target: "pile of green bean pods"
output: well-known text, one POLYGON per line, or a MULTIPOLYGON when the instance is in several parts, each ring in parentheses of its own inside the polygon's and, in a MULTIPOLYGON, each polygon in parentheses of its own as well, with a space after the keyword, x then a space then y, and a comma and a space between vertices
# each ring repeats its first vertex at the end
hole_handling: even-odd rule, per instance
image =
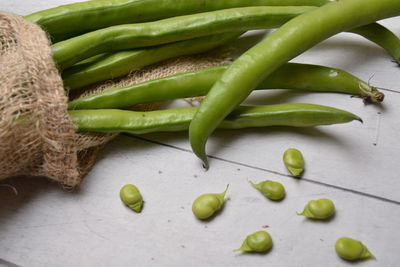
POLYGON ((75 99, 67 105, 77 131, 106 132, 125 132, 139 134, 157 131, 188 130, 190 142, 194 153, 203 161, 204 166, 208 167, 205 147, 207 139, 215 128, 229 128, 261 127, 281 125, 299 127, 325 125, 347 122, 360 118, 356 115, 329 107, 303 104, 289 104, 255 107, 237 107, 255 89, 291 89, 299 91, 309 91, 351 94, 372 102, 382 102, 385 96, 374 87, 345 71, 328 67, 305 64, 287 63, 290 59, 330 36, 343 31, 348 31, 362 36, 384 48, 397 62, 400 58, 400 39, 388 29, 375 21, 400 14, 400 4, 394 0, 343 0, 339 1, 329 0, 207 0, 203 1, 171 0, 97 0, 75 3, 41 11, 25 16, 27 20, 36 23, 46 30, 53 41, 53 58, 61 73, 66 91, 83 90, 90 85, 126 75, 145 66, 178 56, 201 53, 231 42, 249 30, 277 28, 278 29, 228 65, 208 68, 123 87, 109 89, 101 93, 75 99), (176 109, 141 113, 123 110, 138 104, 201 96, 205 97, 198 108, 176 109), (313 27, 316 20, 321 22, 319 27, 313 27), (353 15, 355 9, 358 15, 353 15))
POLYGON ((61 73, 66 91, 82 90, 93 84, 126 75, 145 66, 178 56, 201 53, 231 42, 248 30, 278 28, 274 32, 228 65, 208 68, 123 87, 109 89, 101 93, 75 99, 68 104, 68 109, 78 131, 107 132, 126 132, 139 134, 157 131, 188 130, 190 143, 193 151, 202 161, 204 166, 209 167, 205 149, 207 139, 216 128, 266 127, 271 125, 300 126, 314 126, 347 122, 359 118, 355 115, 329 107, 294 104, 259 107, 260 113, 255 113, 248 107, 238 107, 254 89, 291 89, 295 90, 351 94, 372 102, 382 102, 385 96, 374 87, 345 71, 328 67, 305 64, 287 63, 292 58, 300 54, 326 38, 343 31, 355 33, 381 46, 398 62, 400 61, 400 39, 388 29, 375 21, 400 14, 400 3, 394 0, 279 0, 213 0, 198 1, 144 0, 97 0, 71 4, 37 12, 24 17, 45 29, 54 42, 52 46, 53 58, 61 73), (141 113, 115 109, 127 109, 138 104, 199 96, 205 97, 198 108, 178 109, 141 113), (319 21, 320 26, 314 27, 315 21, 319 21), (314 112, 314 116, 308 116, 309 112, 314 112))
MULTIPOLYGON (((362 122, 360 117, 350 112, 332 107, 305 103, 246 106, 241 103, 255 90, 287 89, 299 92, 318 92, 348 94, 375 103, 384 101, 384 94, 368 83, 343 70, 317 65, 293 63, 289 61, 325 39, 344 31, 357 34, 382 47, 400 65, 400 38, 376 21, 400 15, 400 0, 154 0, 97 0, 71 4, 37 12, 24 17, 30 21, 36 23, 46 30, 52 41, 53 58, 60 72, 67 93, 84 89, 91 85, 127 75, 133 71, 158 62, 180 56, 202 53, 233 42, 247 31, 259 29, 277 29, 229 64, 174 75, 127 86, 108 89, 102 92, 71 100, 68 104, 68 111, 77 132, 144 134, 158 132, 188 131, 190 144, 194 153, 202 162, 205 168, 209 167, 206 151, 207 140, 215 129, 235 129, 276 126, 308 127, 346 123, 356 120, 362 122), (141 112, 131 110, 135 105, 153 102, 168 101, 190 97, 202 97, 201 103, 197 107, 179 108, 141 112)), ((222 193, 204 194, 194 200, 191 211, 199 220, 209 220, 223 209, 228 186, 222 193)), ((352 261, 374 257, 360 241, 344 237, 336 240, 335 249, 340 258, 352 261)), ((328 199, 310 200, 299 215, 305 216, 307 220, 331 220, 337 212, 334 203, 328 199)), ((268 232, 259 231, 247 236, 236 251, 249 252, 268 252, 272 247, 272 239, 268 232)), ((275 202, 284 200, 286 193, 284 186, 276 181, 267 180, 250 184, 267 198, 275 202)), ((298 149, 290 148, 283 153, 283 163, 294 178, 303 175, 305 165, 302 153, 298 149)), ((139 189, 131 183, 121 188, 120 195, 121 201, 137 213, 142 211, 144 201, 139 189)))

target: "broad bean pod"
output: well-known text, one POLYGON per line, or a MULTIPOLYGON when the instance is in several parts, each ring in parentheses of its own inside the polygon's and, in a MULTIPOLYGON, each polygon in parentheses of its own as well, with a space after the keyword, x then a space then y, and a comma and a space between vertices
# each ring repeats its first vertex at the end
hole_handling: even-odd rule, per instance
POLYGON ((177 16, 210 11, 239 7, 254 6, 319 6, 331 1, 327 0, 204 0, 200 1, 196 0, 97 0, 74 3, 36 12, 24 17, 26 19, 39 25, 48 32, 54 42, 59 41, 91 31, 115 25, 151 21, 177 16))
POLYGON ((250 49, 234 61, 215 84, 202 102, 189 128, 189 138, 193 152, 202 160, 204 166, 208 169, 208 161, 205 150, 206 142, 208 138, 221 121, 237 106, 244 100, 259 83, 279 67, 316 44, 338 33, 382 19, 400 15, 400 1, 396 0, 344 0, 333 2, 294 18, 275 31, 262 41, 250 49))
MULTIPOLYGON (((206 95, 213 85, 229 66, 223 66, 211 67, 192 72, 182 73, 129 86, 108 89, 100 93, 73 100, 68 105, 68 109, 95 109, 118 108, 126 108, 138 104, 150 102, 171 100, 181 98, 193 97, 206 95)), ((374 87, 345 71, 338 69, 315 65, 295 63, 288 63, 283 65, 258 85, 256 89, 291 89, 309 91, 344 93, 362 97, 366 100, 370 100, 374 102, 380 102, 384 99, 384 94, 380 92, 374 87)))
MULTIPOLYGON (((192 119, 197 109, 195 106, 188 108, 177 108, 173 109, 144 112, 110 109, 82 110, 70 110, 69 113, 78 132, 95 132, 118 133, 122 132, 136 134, 142 134, 156 132, 170 132, 187 130, 192 119)), ((286 104, 259 106, 241 106, 236 109, 224 120, 220 124, 218 128, 225 129, 237 129, 253 127, 280 126, 305 127, 310 127, 320 125, 328 125, 349 122, 355 120, 362 121, 358 116, 346 111, 326 106, 318 105, 297 103, 299 104, 286 104)))
MULTIPOLYGON (((145 23, 120 25, 107 28, 95 31, 57 43, 52 46, 53 53, 53 57, 59 69, 63 70, 85 59, 99 54, 158 45, 226 32, 262 29, 275 28, 280 26, 294 17, 306 12, 316 9, 318 7, 298 6, 298 7, 286 6, 282 7, 275 6, 271 7, 249 7, 228 9, 170 18, 158 21, 145 23)), ((384 48, 397 61, 400 55, 400 39, 393 33, 382 25, 374 23, 349 31, 360 35, 376 43, 384 48)))
POLYGON ((400 64, 400 39, 398 36, 382 25, 378 23, 373 23, 366 25, 353 29, 348 32, 350 32, 360 35, 369 40, 375 43, 383 48, 392 56, 396 63, 400 64))
POLYGON ((91 32, 52 45, 53 57, 59 69, 63 70, 85 59, 99 54, 152 46, 217 34, 235 31, 244 31, 256 29, 266 29, 279 27, 279 26, 300 14, 316 9, 318 7, 293 7, 251 7, 228 9, 170 18, 159 21, 135 24, 127 24, 115 26, 91 32))
POLYGON ((64 83, 64 87, 69 90, 75 90, 94 83, 122 76, 127 74, 134 70, 137 70, 145 66, 178 56, 189 55, 207 51, 222 45, 239 37, 242 33, 235 32, 209 36, 153 47, 129 51, 124 51, 112 54, 107 54, 99 56, 85 63, 76 65, 65 71, 62 75, 64 83))
MULTIPOLYGON (((152 48, 145 49, 102 54, 89 58, 78 63, 69 69, 63 74, 65 82, 65 86, 72 90, 97 82, 125 75, 134 70, 149 64, 163 60, 167 58, 173 57, 174 53, 182 54, 179 43, 186 44, 181 42, 169 44, 152 48), (168 53, 172 53, 171 57, 168 53)), ((400 50, 400 40, 396 35, 386 28, 376 23, 372 23, 361 27, 357 28, 352 31, 380 45, 396 60, 399 58, 400 50)), ((199 37, 194 47, 189 47, 185 49, 189 54, 192 49, 197 49, 201 42, 199 37)), ((222 37, 220 41, 224 41, 225 36, 230 33, 225 33, 222 37)), ((374 99, 378 97, 371 96, 371 100, 375 102, 374 99)), ((193 45, 190 39, 188 45, 193 45)), ((209 43, 213 45, 214 40, 209 43)), ((201 38, 207 39, 206 36, 201 38)))

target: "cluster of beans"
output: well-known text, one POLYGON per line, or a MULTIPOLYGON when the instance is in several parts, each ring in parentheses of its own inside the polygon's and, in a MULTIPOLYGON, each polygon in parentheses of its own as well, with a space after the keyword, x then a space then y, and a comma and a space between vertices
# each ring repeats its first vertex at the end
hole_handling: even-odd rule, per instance
MULTIPOLYGON (((244 106, 240 105, 253 90, 280 89, 342 93, 358 96, 367 101, 381 102, 385 96, 367 83, 342 70, 316 65, 287 63, 293 58, 320 42, 342 31, 348 31, 362 36, 384 48, 396 61, 400 63, 400 39, 388 29, 375 22, 381 19, 400 15, 400 0, 206 0, 202 1, 182 0, 96 0, 67 5, 34 13, 25 17, 47 31, 53 42, 53 57, 60 71, 67 92, 82 90, 89 85, 126 75, 147 65, 178 56, 201 53, 231 42, 248 30, 278 28, 273 33, 243 54, 230 65, 208 68, 188 73, 183 73, 134 85, 109 89, 103 92, 71 101, 68 105, 69 113, 78 131, 97 132, 123 132, 137 134, 155 132, 188 130, 192 150, 202 160, 204 167, 209 168, 205 148, 207 139, 216 128, 235 129, 250 127, 282 126, 305 127, 343 123, 361 119, 352 113, 331 107, 311 104, 288 104, 257 106, 244 106), (138 104, 197 96, 207 96, 198 107, 171 109, 146 112, 137 112, 126 109, 138 104)), ((208 218, 223 207, 226 190, 222 193, 201 195, 193 204, 193 213, 200 219, 208 218)), ((372 256, 363 243, 347 238, 340 238, 335 245, 336 251, 344 259, 353 260, 367 258, 372 256)), ((319 199, 308 203, 301 215, 314 219, 326 219, 332 216, 335 209, 331 200, 319 199)), ((260 231, 246 237, 239 250, 259 252, 270 250, 273 241, 267 232, 260 231)), ((143 199, 138 189, 132 184, 121 188, 121 200, 134 210, 140 212, 143 206, 143 199)), ((271 181, 250 184, 271 200, 282 200, 285 195, 285 189, 281 184, 271 181)), ((284 164, 294 176, 300 176, 304 167, 304 160, 299 150, 289 148, 284 155, 284 164)))
POLYGON ((84 89, 88 85, 129 74, 133 70, 173 57, 203 52, 230 42, 249 30, 279 28, 276 32, 245 53, 230 65, 210 68, 159 79, 130 86, 109 89, 101 93, 71 101, 68 106, 77 131, 104 132, 125 132, 139 134, 152 132, 189 130, 190 140, 193 150, 204 162, 204 166, 209 166, 204 152, 206 139, 215 128, 235 129, 249 127, 284 126, 305 127, 349 122, 360 118, 348 112, 325 106, 306 104, 291 104, 249 107, 238 105, 253 89, 287 89, 343 93, 355 95, 374 102, 383 101, 383 94, 367 83, 344 71, 327 67, 304 64, 286 63, 289 59, 320 41, 342 30, 358 34, 380 45, 396 60, 400 59, 400 41, 398 37, 374 20, 398 14, 398 5, 395 0, 376 1, 349 0, 344 3, 328 0, 208 0, 204 1, 170 0, 98 0, 71 4, 33 13, 24 18, 38 24, 46 30, 53 41, 53 57, 62 75, 67 92, 84 89), (137 104, 208 95, 199 107, 163 110, 143 113, 123 110, 137 104), (360 19, 352 15, 335 23, 326 23, 324 34, 307 26, 323 14, 325 20, 333 21, 341 12, 345 14, 355 9, 361 3, 371 5, 360 14, 360 19), (293 29, 302 34, 301 45, 295 47, 297 43, 285 40, 293 29), (280 47, 279 51, 268 53, 271 47, 280 47), (284 42, 289 44, 284 46, 274 44, 284 42), (267 55, 283 55, 276 58, 267 55))
MULTIPOLYGON (((223 209, 225 198, 229 185, 226 188, 222 193, 209 193, 203 194, 196 198, 192 205, 192 212, 199 220, 209 220, 214 217, 217 213, 223 209)), ((338 255, 345 260, 354 261, 368 259, 374 257, 367 247, 359 241, 347 237, 343 237, 336 240, 335 249, 338 255)), ((328 220, 332 218, 336 210, 334 203, 330 199, 322 198, 323 199, 312 200, 307 203, 302 212, 297 214, 307 217, 312 220, 328 220)), ((247 236, 240 247, 234 251, 241 251, 247 253, 264 253, 269 251, 272 247, 273 243, 272 238, 267 231, 258 231, 247 236)), ((250 184, 267 198, 274 201, 280 201, 284 199, 286 194, 285 188, 281 183, 269 180, 255 184, 249 180, 250 184)), ((131 184, 127 184, 120 189, 120 197, 123 203, 136 212, 141 212, 144 203, 143 198, 137 187, 131 184)), ((304 170, 304 161, 302 153, 298 149, 291 148, 285 151, 283 158, 283 162, 290 172, 295 176, 299 176, 304 170)))

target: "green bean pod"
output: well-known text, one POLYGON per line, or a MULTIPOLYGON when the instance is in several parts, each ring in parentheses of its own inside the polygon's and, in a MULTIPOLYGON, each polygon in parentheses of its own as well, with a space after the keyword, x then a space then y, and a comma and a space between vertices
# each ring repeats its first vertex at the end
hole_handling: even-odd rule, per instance
MULTIPOLYGON (((77 131, 84 132, 99 132, 116 133, 123 132, 135 134, 142 134, 156 132, 170 132, 187 130, 192 119, 197 109, 195 106, 188 108, 180 108, 143 112, 110 109, 84 110, 70 110, 69 113, 75 126, 77 131)), ((362 121, 358 116, 346 111, 326 106, 310 104, 281 104, 277 105, 255 106, 240 106, 229 115, 218 127, 222 129, 237 129, 253 127, 280 126, 305 127, 310 127, 320 125, 328 125, 349 122, 355 120, 362 121)))
POLYGON ((376 23, 372 23, 367 25, 366 25, 353 29, 348 32, 350 32, 360 35, 369 40, 375 43, 385 49, 393 58, 400 65, 400 38, 395 34, 385 27, 380 24, 376 23))
POLYGON ((189 127, 189 138, 193 152, 202 160, 203 166, 208 167, 208 161, 205 150, 207 139, 227 115, 246 98, 257 85, 280 66, 320 42, 340 32, 351 29, 385 18, 400 15, 400 1, 396 0, 344 0, 330 3, 294 18, 275 31, 259 43, 247 51, 231 64, 221 77, 213 86, 200 106, 189 127))
POLYGON ((60 70, 65 69, 85 59, 99 54, 145 47, 152 46, 217 34, 234 31, 244 31, 256 29, 276 28, 300 14, 316 9, 318 7, 293 7, 251 7, 228 9, 170 18, 159 21, 135 24, 127 24, 115 26, 91 32, 52 45, 53 57, 57 65, 60 70))
MULTIPOLYGON (((95 109, 118 108, 126 108, 138 104, 159 101, 163 101, 190 97, 205 96, 213 85, 229 66, 218 66, 216 67, 211 67, 188 73, 182 73, 133 85, 129 86, 108 89, 100 93, 81 98, 71 101, 68 105, 68 109, 95 109)), ((309 91, 344 93, 362 97, 366 100, 370 100, 374 102, 381 102, 385 96, 375 88, 347 72, 338 69, 315 65, 292 63, 287 63, 278 69, 258 85, 256 89, 291 89, 309 91)))
POLYGON ((30 21, 36 23, 46 30, 55 42, 77 36, 87 32, 115 25, 159 20, 166 18, 197 13, 238 7, 255 6, 320 6, 330 1, 324 0, 204 0, 200 1, 194 0, 97 0, 74 3, 53 8, 33 13, 24 17, 30 21))
POLYGON ((137 70, 145 66, 178 56, 189 55, 207 51, 222 45, 239 37, 242 33, 235 32, 209 36, 153 47, 129 51, 124 51, 113 54, 106 54, 98 57, 90 62, 79 64, 68 69, 62 75, 64 83, 64 87, 69 90, 75 90, 91 84, 109 79, 116 78, 127 74, 134 70, 137 70))

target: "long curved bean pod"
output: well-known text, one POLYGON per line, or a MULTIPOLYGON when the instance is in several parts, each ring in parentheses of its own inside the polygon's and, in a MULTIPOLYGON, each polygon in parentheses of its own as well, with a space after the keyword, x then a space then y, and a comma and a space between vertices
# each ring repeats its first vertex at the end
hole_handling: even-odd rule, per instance
POLYGON ((355 33, 362 36, 367 39, 377 44, 386 50, 394 59, 400 65, 400 38, 384 26, 377 23, 372 23, 367 25, 356 28, 349 31, 350 32, 355 33))
MULTIPOLYGON (((100 93, 84 97, 71 101, 68 105, 68 109, 95 109, 118 108, 124 108, 143 103, 158 101, 163 101, 189 97, 203 96, 206 95, 212 86, 229 66, 216 66, 192 72, 178 74, 133 85, 124 87, 112 88, 100 93)), ((292 89, 310 91, 345 93, 362 97, 375 102, 379 102, 383 100, 384 95, 375 88, 347 72, 338 69, 315 65, 292 63, 288 63, 283 65, 258 85, 256 89, 292 89)))
POLYGON ((57 43, 52 46, 53 58, 61 71, 85 59, 99 54, 152 46, 217 34, 235 31, 244 31, 256 29, 276 28, 293 18, 303 13, 316 9, 318 7, 251 7, 227 9, 190 15, 175 17, 153 22, 119 25, 91 32, 57 43))
POLYGON ((124 51, 112 54, 101 55, 92 62, 77 65, 66 70, 62 75, 64 83, 64 87, 70 90, 78 89, 91 84, 109 79, 120 77, 145 66, 178 56, 189 55, 207 51, 222 45, 239 37, 243 33, 227 33, 216 35, 187 40, 165 45, 130 51, 124 51))
POLYGON ((70 4, 57 7, 33 13, 24 18, 38 24, 47 31, 55 42, 59 41, 91 31, 115 25, 151 21, 172 17, 210 11, 239 7, 254 6, 320 6, 330 1, 328 0, 200 0, 127 0, 98 0, 94 1, 88 1, 70 4))
MULTIPOLYGON (((60 70, 68 68, 74 64, 92 56, 108 52, 112 52, 157 45, 195 38, 204 36, 232 31, 241 31, 279 27, 292 18, 305 12, 315 9, 316 7, 299 6, 295 7, 273 7, 249 7, 229 9, 171 18, 153 22, 134 24, 121 25, 107 28, 92 32, 54 44, 52 47, 53 51, 53 57, 57 64, 60 70)), ((372 23, 361 27, 350 30, 350 32, 360 35, 382 47, 398 62, 400 59, 400 39, 386 27, 376 23, 372 23)))
POLYGON ((203 165, 207 168, 208 162, 205 150, 206 140, 223 119, 250 94, 253 89, 264 79, 280 66, 311 47, 335 34, 385 18, 400 15, 400 1, 396 0, 342 0, 327 4, 315 10, 303 14, 289 21, 262 41, 250 49, 231 64, 221 77, 214 85, 201 105, 191 123, 189 130, 189 138, 193 152, 203 161, 203 165))
MULTIPOLYGON (((69 112, 77 131, 102 132, 110 133, 125 132, 137 134, 141 134, 155 132, 161 132, 180 131, 187 130, 192 119, 197 109, 195 106, 190 108, 180 108, 143 112, 110 109, 90 110, 74 110, 69 112)), ((355 120, 362 121, 358 116, 346 111, 326 106, 311 104, 282 104, 278 105, 258 106, 241 106, 236 109, 224 120, 220 124, 217 128, 226 129, 237 129, 253 127, 280 126, 305 127, 309 127, 321 125, 328 125, 349 122, 355 120)))

